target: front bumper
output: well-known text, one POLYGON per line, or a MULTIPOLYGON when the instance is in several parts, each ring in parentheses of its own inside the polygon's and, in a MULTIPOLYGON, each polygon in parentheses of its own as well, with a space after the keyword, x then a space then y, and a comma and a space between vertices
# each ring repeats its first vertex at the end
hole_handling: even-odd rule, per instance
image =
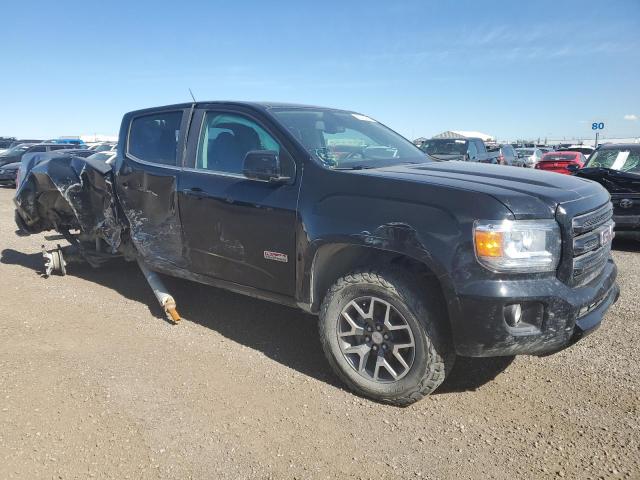
POLYGON ((618 300, 619 288, 616 283, 617 269, 611 258, 599 276, 588 284, 578 288, 571 288, 556 278, 542 278, 510 281, 498 280, 485 280, 468 285, 464 292, 459 292, 459 307, 451 319, 454 344, 459 355, 477 357, 504 356, 522 354, 544 355, 556 352, 573 344, 599 327, 605 312, 618 300), (504 308, 514 304, 523 305, 523 320, 517 327, 509 326, 504 308))

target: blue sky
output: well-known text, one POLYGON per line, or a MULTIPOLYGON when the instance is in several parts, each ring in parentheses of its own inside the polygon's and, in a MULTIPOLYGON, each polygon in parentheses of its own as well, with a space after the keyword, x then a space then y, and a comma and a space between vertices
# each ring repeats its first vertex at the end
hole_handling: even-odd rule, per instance
POLYGON ((54 2, 3 2, 0 41, 2 60, 0 80, 0 135, 47 137, 90 133, 117 134, 122 113, 138 108, 188 101, 190 86, 198 99, 276 100, 332 106, 364 112, 409 137, 428 136, 449 129, 484 131, 503 139, 574 136, 591 137, 591 122, 604 121, 608 136, 640 136, 640 0, 579 1, 359 1, 196 1, 166 2, 155 0, 86 2, 62 1, 54 2))

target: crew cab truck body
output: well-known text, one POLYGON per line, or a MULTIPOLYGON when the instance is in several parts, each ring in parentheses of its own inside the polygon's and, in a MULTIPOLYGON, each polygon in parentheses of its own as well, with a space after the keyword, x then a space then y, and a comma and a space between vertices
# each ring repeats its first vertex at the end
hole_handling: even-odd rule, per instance
POLYGON ((149 269, 300 308, 319 315, 320 338, 329 363, 350 389, 374 399, 399 405, 410 404, 439 387, 456 356, 544 355, 563 349, 598 327, 605 312, 617 299, 616 268, 610 256, 612 223, 609 195, 600 185, 587 180, 524 169, 464 162, 432 162, 411 143, 369 117, 354 112, 283 104, 211 102, 168 106, 132 112, 123 117, 115 165, 69 157, 43 162, 28 172, 15 197, 18 227, 28 233, 57 228, 92 265, 109 254, 142 261, 149 269))

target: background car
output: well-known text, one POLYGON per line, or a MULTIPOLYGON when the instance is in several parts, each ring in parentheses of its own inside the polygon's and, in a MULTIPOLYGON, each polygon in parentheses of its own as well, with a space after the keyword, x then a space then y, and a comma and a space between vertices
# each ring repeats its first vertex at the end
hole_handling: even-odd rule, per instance
POLYGON ((78 138, 57 138, 55 139, 47 140, 46 143, 64 144, 68 144, 76 147, 76 148, 80 147, 84 147, 85 145, 84 141, 78 138))
POLYGON ((564 151, 559 152, 552 152, 544 154, 542 158, 535 166, 536 169, 555 172, 565 174, 571 174, 578 168, 582 168, 586 161, 586 157, 581 152, 564 151), (575 167, 569 167, 573 165, 575 167))
POLYGON ((112 164, 118 152, 114 151, 104 151, 100 152, 95 152, 91 155, 86 158, 89 159, 103 161, 108 164, 112 164))
POLYGON ((21 144, 11 147, 5 151, 0 155, 0 166, 16 162, 21 160, 22 156, 33 144, 24 143, 26 144, 21 144))
POLYGON ((8 149, 16 139, 14 138, 16 137, 0 137, 0 153, 1 153, 8 149))
POLYGON ((19 145, 27 143, 32 144, 43 143, 43 140, 37 139, 15 139, 9 146, 8 148, 12 148, 19 145))
POLYGON ((557 149, 557 151, 562 152, 566 151, 577 152, 582 153, 588 160, 589 156, 596 150, 593 147, 584 145, 570 145, 568 146, 562 146, 557 149))
POLYGON ((517 148, 516 152, 519 162, 522 162, 524 167, 534 168, 537 163, 541 160, 543 155, 541 150, 537 148, 517 148))
POLYGON ((518 158, 515 149, 509 144, 500 144, 498 150, 498 155, 497 159, 499 164, 503 165, 512 166, 519 166, 518 158))
POLYGON ((19 161, 14 163, 8 164, 0 167, 0 186, 5 186, 7 185, 16 187, 16 179, 18 170, 21 164, 19 161))
POLYGON ((598 147, 587 161, 583 168, 576 171, 574 175, 598 182, 609 191, 614 211, 615 231, 619 234, 640 240, 640 144, 606 144, 598 147))
POLYGON ((38 144, 21 144, 8 150, 0 155, 0 167, 7 164, 21 161, 23 156, 28 153, 44 153, 59 150, 72 149, 77 147, 72 144, 62 144, 40 143, 38 144))
POLYGON ((453 160, 487 163, 497 163, 497 153, 488 151, 482 139, 471 137, 466 138, 433 138, 424 142, 419 148, 426 153, 433 159, 439 161, 455 161, 453 160))
POLYGON ((89 148, 95 152, 110 151, 116 150, 117 144, 108 142, 103 142, 105 143, 99 143, 91 145, 89 148))

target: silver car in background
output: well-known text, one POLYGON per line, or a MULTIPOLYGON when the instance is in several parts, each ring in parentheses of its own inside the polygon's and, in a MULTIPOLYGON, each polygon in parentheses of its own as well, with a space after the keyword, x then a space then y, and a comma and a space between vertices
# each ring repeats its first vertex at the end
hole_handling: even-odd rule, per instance
POLYGON ((534 168, 537 163, 542 159, 543 153, 539 148, 517 148, 516 153, 518 160, 523 163, 523 166, 530 168, 534 168))

